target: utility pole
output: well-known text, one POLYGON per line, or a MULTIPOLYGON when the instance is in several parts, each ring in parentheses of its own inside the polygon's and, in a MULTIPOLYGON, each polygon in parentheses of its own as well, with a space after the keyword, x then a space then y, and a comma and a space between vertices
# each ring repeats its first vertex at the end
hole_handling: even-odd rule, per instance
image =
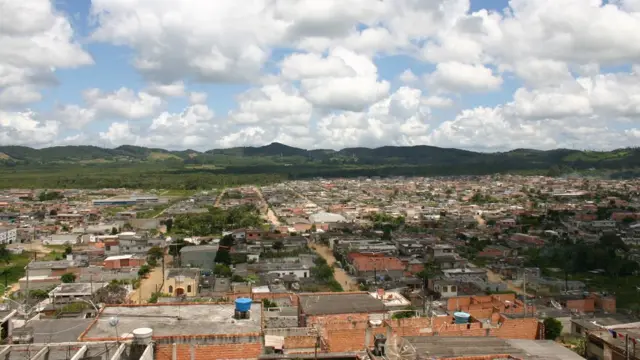
POLYGON ((29 277, 29 269, 31 261, 26 265, 25 270, 26 268, 26 292, 25 296, 27 307, 29 303, 29 292, 30 294, 29 287, 29 282, 30 284, 29 277))
POLYGON ((523 292, 524 310, 524 316, 526 319, 527 315, 527 301, 526 282, 526 276, 527 272, 525 267, 524 269, 523 278, 523 292))

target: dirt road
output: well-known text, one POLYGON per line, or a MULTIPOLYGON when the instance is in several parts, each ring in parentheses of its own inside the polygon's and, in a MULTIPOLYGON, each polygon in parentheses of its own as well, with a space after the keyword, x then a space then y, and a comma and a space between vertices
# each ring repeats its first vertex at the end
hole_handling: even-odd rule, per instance
POLYGON ((281 224, 276 215, 273 211, 269 206, 260 188, 258 187, 254 187, 253 189, 261 200, 262 203, 261 208, 267 209, 266 210, 264 216, 265 219, 275 226, 280 226, 281 224))
POLYGON ((223 189, 220 193, 216 198, 215 202, 214 203, 214 207, 219 207, 220 204, 227 190, 228 189, 223 189))
MULTIPOLYGON (((335 271, 334 274, 334 278, 338 281, 345 291, 355 291, 359 290, 357 282, 342 269, 338 267, 334 267, 335 271)), ((327 261, 328 265, 332 266, 336 261, 333 255, 331 250, 327 247, 323 245, 317 244, 310 244, 309 246, 319 255, 327 261)))
MULTIPOLYGON (((513 285, 511 281, 509 280, 505 280, 499 275, 491 271, 492 270, 485 269, 487 272, 487 276, 489 281, 492 282, 500 282, 505 283, 510 291, 514 291, 516 293, 520 295, 524 295, 525 293, 519 288, 513 285)), ((533 294, 529 293, 527 293, 527 295, 531 296, 535 296, 533 294)))
POLYGON ((131 294, 130 299, 134 303, 146 303, 153 293, 157 291, 161 291, 164 275, 162 271, 162 267, 160 266, 153 269, 150 273, 146 279, 142 279, 140 287, 131 294))

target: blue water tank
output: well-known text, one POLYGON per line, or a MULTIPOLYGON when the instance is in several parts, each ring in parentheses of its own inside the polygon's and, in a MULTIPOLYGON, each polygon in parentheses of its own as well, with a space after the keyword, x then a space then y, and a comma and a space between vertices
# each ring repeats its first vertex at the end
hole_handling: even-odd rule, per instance
POLYGON ((456 324, 465 324, 469 323, 470 317, 471 315, 467 313, 463 312, 455 312, 454 315, 454 319, 456 324))
POLYGON ((251 306, 252 302, 252 299, 248 298, 239 298, 235 300, 235 304, 236 306, 235 310, 241 312, 246 312, 250 311, 251 306))

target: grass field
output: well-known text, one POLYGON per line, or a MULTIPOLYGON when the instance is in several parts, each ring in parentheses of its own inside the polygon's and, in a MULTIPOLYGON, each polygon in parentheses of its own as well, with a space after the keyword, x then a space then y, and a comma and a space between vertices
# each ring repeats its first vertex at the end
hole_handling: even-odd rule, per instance
POLYGON ((5 284, 10 285, 18 282, 20 278, 24 277, 25 273, 25 268, 29 262, 33 258, 33 254, 25 252, 25 253, 19 255, 11 254, 10 260, 8 264, 3 263, 0 267, 0 281, 4 287, 5 284))

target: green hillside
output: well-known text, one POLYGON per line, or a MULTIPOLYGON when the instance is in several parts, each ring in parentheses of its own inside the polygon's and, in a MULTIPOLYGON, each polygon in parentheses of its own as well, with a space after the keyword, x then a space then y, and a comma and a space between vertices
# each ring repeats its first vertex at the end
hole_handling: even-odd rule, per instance
POLYGON ((261 147, 241 147, 226 149, 216 149, 203 152, 192 150, 175 151, 135 146, 122 146, 112 149, 89 146, 63 146, 40 149, 18 146, 1 146, 0 148, 0 187, 25 186, 50 186, 69 187, 120 186, 165 187, 171 184, 180 188, 199 188, 211 183, 241 183, 250 179, 298 179, 318 177, 480 175, 512 172, 557 175, 584 171, 594 175, 605 174, 612 177, 635 177, 640 175, 640 149, 630 148, 599 152, 558 149, 546 151, 527 149, 516 149, 508 152, 482 153, 459 149, 428 146, 388 146, 377 148, 348 148, 337 151, 324 149, 306 150, 278 143, 274 143, 261 147), (106 173, 113 174, 113 178, 106 178, 106 173))

